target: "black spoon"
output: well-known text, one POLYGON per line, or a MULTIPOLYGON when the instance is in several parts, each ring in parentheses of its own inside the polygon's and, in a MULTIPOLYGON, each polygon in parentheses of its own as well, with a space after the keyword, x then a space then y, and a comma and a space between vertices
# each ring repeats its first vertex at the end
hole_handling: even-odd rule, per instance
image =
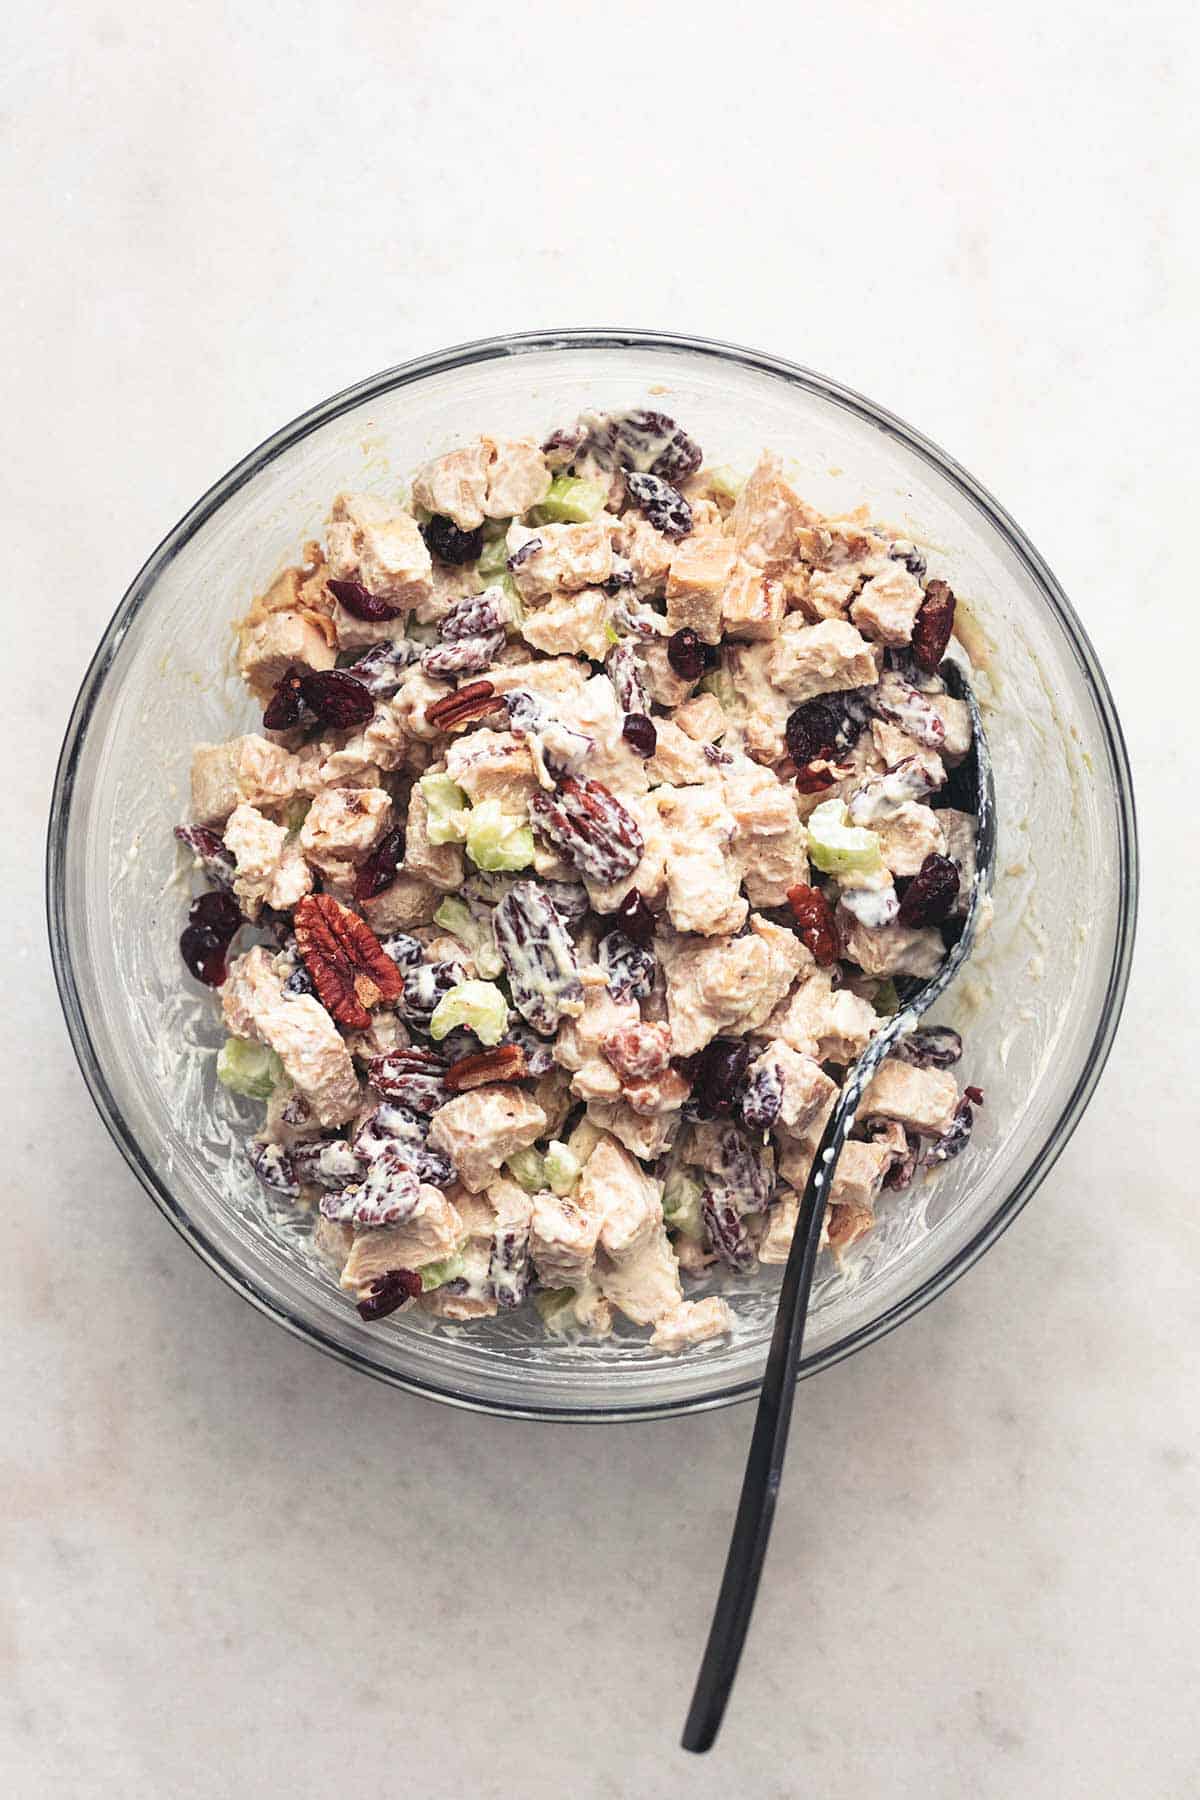
POLYGON ((995 795, 991 761, 978 704, 970 685, 957 665, 947 661, 940 671, 952 693, 967 702, 972 724, 977 827, 976 870, 962 933, 939 969, 874 1036, 854 1066, 826 1126, 805 1186, 781 1287, 776 1318, 732 1538, 710 1631, 681 1741, 684 1748, 700 1754, 715 1742, 736 1675, 760 1580, 782 1476, 809 1299, 828 1194, 839 1156, 865 1087, 894 1045, 947 989, 971 953, 983 897, 991 887, 996 847, 995 795))

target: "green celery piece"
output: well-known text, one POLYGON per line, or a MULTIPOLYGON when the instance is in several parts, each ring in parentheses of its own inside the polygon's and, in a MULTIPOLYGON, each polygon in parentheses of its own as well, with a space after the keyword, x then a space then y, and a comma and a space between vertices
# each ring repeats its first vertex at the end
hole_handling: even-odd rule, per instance
POLYGON ((730 465, 718 465, 704 471, 704 475, 712 492, 732 500, 736 500, 745 484, 745 480, 730 465))
POLYGON ((427 833, 431 844, 460 843, 466 841, 469 804, 467 795, 444 771, 422 775, 418 784, 427 807, 427 833))
POLYGON ((502 991, 492 983, 479 980, 467 980, 452 987, 443 997, 433 1012, 429 1027, 430 1034, 435 1041, 440 1041, 456 1028, 465 1025, 476 1034, 484 1045, 492 1048, 504 1037, 508 1021, 508 1006, 502 991))
POLYGON ((218 1055, 216 1071, 219 1080, 231 1091, 253 1099, 267 1100, 284 1076, 283 1067, 277 1054, 266 1045, 231 1035, 225 1041, 218 1055))
POLYGON ((503 1165, 514 1181, 530 1194, 542 1191, 547 1186, 544 1158, 534 1148, 527 1148, 514 1153, 503 1165))
POLYGON ((703 1238, 704 1230, 700 1212, 700 1207, 703 1191, 701 1184, 682 1167, 676 1167, 670 1171, 665 1181, 662 1201, 664 1220, 669 1228, 697 1241, 703 1238))
POLYGON ((889 978, 881 982, 874 995, 872 1004, 877 1014, 886 1017, 894 1015, 900 1009, 900 1000, 894 979, 889 978))
POLYGON ((486 979, 497 977, 504 972, 504 962, 496 948, 494 934, 489 921, 475 915, 465 901, 453 896, 447 896, 439 905, 434 914, 434 922, 457 937, 470 952, 478 975, 486 979))
POLYGON ((476 866, 486 872, 512 871, 528 867, 535 857, 532 828, 503 813, 500 802, 495 799, 484 801, 472 808, 467 827, 466 841, 467 853, 476 866))
POLYGON ((485 529, 484 545, 476 564, 477 573, 487 586, 497 582, 506 573, 508 553, 506 538, 511 519, 490 522, 485 529))
POLYGON ((806 827, 810 860, 823 873, 872 873, 883 868, 881 842, 878 834, 866 828, 851 826, 845 802, 837 798, 821 803, 809 817, 806 827))
POLYGON ((561 474, 555 476, 545 497, 528 515, 529 522, 534 525, 588 522, 604 509, 608 493, 601 484, 582 478, 561 474))
POLYGON ((578 1181, 583 1164, 566 1143, 556 1140, 551 1140, 545 1153, 544 1164, 547 1183, 556 1195, 565 1196, 570 1193, 578 1181))
POLYGON ((464 1258, 460 1250, 445 1258, 419 1267, 417 1271, 421 1278, 423 1292, 430 1292, 461 1276, 464 1271, 464 1258))

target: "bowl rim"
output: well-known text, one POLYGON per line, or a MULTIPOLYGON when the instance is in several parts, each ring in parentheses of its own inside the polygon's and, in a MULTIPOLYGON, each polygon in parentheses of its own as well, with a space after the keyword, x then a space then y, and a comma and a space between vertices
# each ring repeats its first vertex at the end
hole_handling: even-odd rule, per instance
POLYGON ((877 1317, 801 1362, 797 1379, 813 1375, 883 1337, 947 1290, 1006 1230, 1054 1166, 1082 1116, 1107 1062, 1124 1007, 1136 932, 1139 877, 1136 811, 1128 752, 1110 689, 1086 630, 1049 567, 1012 517, 966 469, 917 429, 851 388, 787 359, 716 339, 646 329, 573 327, 497 335, 470 341, 393 365, 318 402, 266 438, 213 484, 162 539, 130 583, 89 662, 70 713, 53 785, 46 846, 46 907, 53 971, 73 1050, 93 1103, 127 1164, 155 1204, 200 1258, 243 1298, 286 1330, 350 1367, 408 1392, 473 1412, 532 1420, 599 1423, 660 1418, 707 1411, 754 1398, 761 1378, 741 1380, 713 1393, 623 1406, 527 1405, 500 1397, 485 1398, 386 1368, 291 1313, 266 1287, 249 1277, 197 1226, 163 1181, 127 1126, 100 1063, 76 982, 65 902, 65 867, 77 771, 98 698, 128 630, 165 569, 231 496, 287 450, 326 423, 387 392, 483 362, 530 353, 637 349, 697 355, 766 374, 828 400, 904 444, 960 492, 1005 540, 1055 615, 1080 663, 1100 716, 1115 777, 1114 795, 1119 844, 1119 900, 1113 953, 1096 1031, 1079 1077, 1024 1177, 950 1261, 877 1317))

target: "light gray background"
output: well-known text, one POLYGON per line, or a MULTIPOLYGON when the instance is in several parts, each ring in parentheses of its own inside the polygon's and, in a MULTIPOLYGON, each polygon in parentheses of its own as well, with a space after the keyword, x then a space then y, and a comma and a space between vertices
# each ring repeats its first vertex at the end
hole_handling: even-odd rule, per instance
POLYGON ((0 69, 3 156, 4 780, 4 1394, 0 1428, 0 1789, 13 1796, 478 1795, 842 1797, 1184 1797, 1200 1793, 1195 1694, 1197 1650, 1196 687, 1196 30, 1192 6, 845 0, 801 7, 495 5, 24 4, 0 69), (95 1119, 71 1057, 48 970, 40 894, 43 817, 66 711, 100 628, 150 547, 209 482, 281 421, 355 378, 429 348, 507 328, 571 323, 664 325, 762 345, 832 374, 912 420, 977 473, 1023 523, 1073 596, 1113 681, 1137 768, 1146 867, 1140 950, 1123 1032, 1087 1119, 1034 1204, 983 1264, 918 1321, 800 1392, 791 1468, 743 1677, 717 1753, 697 1764, 674 1749, 729 1526, 751 1411, 643 1427, 552 1429, 468 1417, 375 1387, 294 1342, 219 1285, 152 1210, 95 1119))

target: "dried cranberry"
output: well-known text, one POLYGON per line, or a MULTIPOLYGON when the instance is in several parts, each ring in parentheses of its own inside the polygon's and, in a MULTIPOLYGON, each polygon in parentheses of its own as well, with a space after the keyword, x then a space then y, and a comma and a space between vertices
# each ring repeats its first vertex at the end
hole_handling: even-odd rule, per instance
POLYGON ((326 582, 330 591, 348 613, 359 620, 369 622, 384 622, 400 617, 400 609, 371 594, 362 584, 349 580, 330 579, 326 582))
POLYGON ((286 671, 277 684, 271 699, 264 710, 263 722, 267 730, 286 730, 300 722, 304 709, 304 700, 302 692, 303 669, 293 666, 286 671))
POLYGON ((964 1090, 965 1097, 975 1105, 980 1106, 984 1105, 984 1095, 982 1090, 977 1086, 972 1085, 966 1087, 964 1090))
POLYGON ((936 1165, 951 1159, 961 1153, 969 1141, 973 1126, 973 1112, 970 1100, 965 1094, 956 1107, 949 1129, 930 1147, 925 1159, 927 1164, 936 1165))
POLYGON ((422 1291, 421 1275, 415 1271, 401 1268, 389 1270, 373 1282, 368 1296, 358 1302, 358 1312, 365 1321, 372 1322, 384 1318, 399 1308, 406 1300, 417 1297, 422 1291))
POLYGON ((179 942, 180 951, 187 968, 196 979, 212 987, 221 987, 226 977, 226 956, 229 940, 224 936, 203 925, 188 925, 181 934, 179 942))
POLYGON ((330 669, 325 671, 304 673, 300 678, 300 691, 305 702, 321 722, 335 728, 348 728, 362 724, 374 716, 374 700, 366 686, 347 670, 330 669))
POLYGON ((653 720, 645 713, 631 713, 626 715, 622 729, 624 737, 638 755, 644 758, 653 756, 657 743, 657 732, 653 720))
POLYGON ((405 850, 405 838, 402 830, 396 829, 385 835, 374 851, 358 868, 355 881, 354 896, 356 903, 361 904, 374 898, 388 888, 394 881, 405 850))
POLYGON ((174 836, 189 849, 208 877, 222 887, 231 887, 235 872, 234 858, 216 833, 204 826, 178 826, 174 828, 174 836))
POLYGON ((654 916, 639 889, 632 887, 611 916, 621 931, 634 943, 643 948, 649 946, 653 940, 655 928, 654 916))
POLYGON ((706 666, 705 648, 697 634, 691 628, 683 627, 667 639, 667 659, 673 671, 682 679, 688 681, 698 680, 703 674, 706 666))
POLYGON ((670 540, 677 542, 691 533, 693 521, 690 504, 675 487, 657 475, 630 470, 625 477, 626 494, 632 506, 642 513, 653 527, 670 540))
POLYGON ((946 919, 958 896, 960 880, 958 868, 950 858, 931 853, 924 860, 918 873, 910 882, 899 903, 898 919, 901 925, 912 928, 938 924, 946 919))
POLYGON ((443 562, 455 565, 463 565, 477 560, 483 548, 483 526, 468 530, 462 529, 449 518, 441 515, 435 515, 420 529, 430 553, 443 562))
POLYGON ((717 1037, 705 1049, 693 1084, 692 1106, 698 1117, 713 1117, 730 1113, 750 1059, 750 1045, 743 1040, 717 1037))
POLYGON ((860 735, 867 719, 867 707, 856 689, 843 693, 819 695, 796 708, 788 718, 785 733, 788 751, 799 769, 817 760, 832 758, 851 749, 860 735))
POLYGON ((899 1039, 891 1053, 894 1057, 919 1068, 949 1068, 960 1060, 963 1048, 961 1035, 951 1027, 936 1026, 909 1032, 899 1039))
POLYGON ((214 890, 200 895, 191 903, 188 916, 190 924, 206 927, 227 940, 233 936, 242 922, 242 915, 235 900, 228 892, 214 890))
POLYGON ((845 770, 840 770, 838 765, 826 759, 818 759, 799 768, 796 777, 796 785, 799 792, 808 795, 827 789, 852 771, 848 766, 845 770))
POLYGON ((940 579, 928 582, 924 600, 915 620, 912 637, 912 651, 919 668, 929 674, 935 673, 942 661, 953 630, 956 602, 955 595, 947 583, 940 579))

